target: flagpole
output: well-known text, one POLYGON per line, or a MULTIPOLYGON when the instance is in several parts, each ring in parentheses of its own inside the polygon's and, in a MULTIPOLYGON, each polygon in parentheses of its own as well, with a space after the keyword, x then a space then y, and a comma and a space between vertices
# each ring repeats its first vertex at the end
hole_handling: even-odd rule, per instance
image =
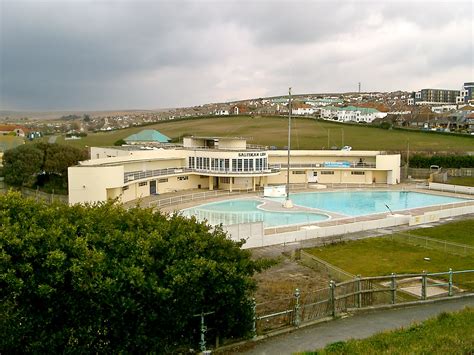
POLYGON ((287 173, 286 194, 286 198, 283 207, 287 208, 291 208, 294 206, 293 205, 290 199, 290 161, 291 139, 291 117, 292 105, 291 90, 291 86, 289 89, 289 102, 288 106, 289 110, 288 119, 288 139, 287 152, 288 150, 287 159, 287 173))

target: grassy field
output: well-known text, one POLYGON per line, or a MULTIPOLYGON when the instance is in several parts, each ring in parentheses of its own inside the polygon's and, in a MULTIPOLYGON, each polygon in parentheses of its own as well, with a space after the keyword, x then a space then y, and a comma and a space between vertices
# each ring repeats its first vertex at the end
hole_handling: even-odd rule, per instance
POLYGON ((410 233, 415 235, 428 237, 441 240, 474 246, 474 219, 469 219, 463 221, 455 222, 431 228, 422 228, 411 231, 410 233))
POLYGON ((448 184, 456 185, 469 186, 474 186, 474 177, 452 177, 448 179, 448 184))
MULTIPOLYGON (((356 149, 400 151, 406 151, 408 142, 410 142, 410 151, 448 151, 455 152, 474 151, 474 137, 468 136, 464 137, 432 134, 418 131, 386 130, 371 127, 333 123, 311 119, 295 118, 292 124, 292 147, 296 149, 327 149, 328 147, 349 145, 356 149)), ((76 146, 110 146, 116 141, 124 138, 143 129, 156 129, 173 139, 185 135, 228 136, 241 136, 249 138, 247 143, 281 147, 287 146, 287 119, 282 117, 256 117, 245 117, 207 118, 167 121, 144 127, 135 127, 111 132, 93 133, 82 139, 65 141, 63 137, 59 137, 56 142, 70 144, 76 146)))
POLYGON ((473 354, 474 348, 474 308, 467 308, 462 311, 453 313, 442 313, 437 317, 418 324, 414 324, 408 328, 394 331, 380 333, 366 339, 360 340, 350 340, 346 342, 337 342, 329 345, 324 349, 313 352, 306 352, 307 355, 312 354, 390 354, 473 354))
MULTIPOLYGON (((441 251, 427 249, 396 241, 380 237, 382 238, 373 238, 350 242, 334 244, 323 247, 311 248, 306 251, 336 266, 353 274, 359 274, 366 276, 388 275, 392 272, 399 274, 408 273, 435 272, 448 271, 449 267, 455 270, 474 269, 474 260, 470 257, 466 257, 448 254, 441 251), (425 261, 424 257, 429 257, 431 261, 425 261)), ((470 276, 474 281, 474 275, 470 276)))

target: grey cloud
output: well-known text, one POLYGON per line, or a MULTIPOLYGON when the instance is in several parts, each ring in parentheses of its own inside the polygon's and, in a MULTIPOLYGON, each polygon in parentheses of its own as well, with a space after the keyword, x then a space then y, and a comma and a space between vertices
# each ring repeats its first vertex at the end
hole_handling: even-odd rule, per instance
MULTIPOLYGON (((297 92, 350 90, 360 80, 375 88, 402 89, 415 76, 427 82, 447 67, 455 66, 472 75, 473 44, 469 39, 472 33, 456 33, 456 23, 465 32, 472 28, 472 2, 442 3, 379 1, 191 1, 86 1, 76 0, 47 2, 0 0, 0 108, 62 109, 73 108, 96 109, 165 107, 194 104, 252 95, 275 95, 293 84, 297 92), (418 36, 402 33, 384 40, 383 30, 400 24, 411 26, 418 36)), ((458 87, 461 82, 472 78, 452 78, 446 85, 458 87)))

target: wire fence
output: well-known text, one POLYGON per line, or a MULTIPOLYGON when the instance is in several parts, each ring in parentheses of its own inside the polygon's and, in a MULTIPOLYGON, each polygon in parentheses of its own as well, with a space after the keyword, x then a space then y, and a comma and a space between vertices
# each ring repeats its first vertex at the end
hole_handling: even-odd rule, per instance
POLYGON ((398 241, 412 245, 445 252, 451 254, 459 255, 464 256, 474 256, 474 247, 468 245, 440 240, 427 237, 419 236, 407 233, 402 233, 398 233, 390 234, 384 237, 393 240, 398 241))

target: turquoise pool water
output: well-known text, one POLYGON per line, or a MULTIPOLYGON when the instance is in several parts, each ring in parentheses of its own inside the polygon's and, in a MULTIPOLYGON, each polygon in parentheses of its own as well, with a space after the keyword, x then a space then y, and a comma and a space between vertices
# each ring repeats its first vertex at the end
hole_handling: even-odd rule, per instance
POLYGON ((422 193, 402 191, 342 191, 340 192, 298 193, 291 195, 291 199, 295 205, 324 210, 350 216, 358 216, 384 212, 388 211, 387 206, 393 211, 403 210, 465 201, 464 199, 422 193))
MULTIPOLYGON (((463 199, 415 192, 395 191, 342 191, 338 192, 297 193, 290 195, 294 205, 317 209, 324 212, 331 212, 349 216, 358 216, 384 212, 388 212, 387 206, 394 211, 466 201, 463 199)), ((295 212, 271 212, 256 208, 263 203, 257 200, 247 199, 240 199, 206 204, 183 210, 183 216, 195 216, 200 220, 205 220, 214 225, 221 223, 225 225, 241 223, 258 222, 263 221, 265 227, 288 225, 315 222, 325 220, 328 216, 317 213, 295 212)), ((275 201, 280 199, 268 199, 275 201)))
POLYGON ((328 219, 328 216, 316 213, 294 212, 274 212, 266 211, 256 208, 263 203, 255 200, 245 199, 247 200, 232 200, 207 204, 183 210, 182 214, 189 217, 194 216, 199 220, 207 220, 210 224, 215 225, 221 223, 225 225, 254 222, 263 222, 265 227, 307 223, 328 219))

